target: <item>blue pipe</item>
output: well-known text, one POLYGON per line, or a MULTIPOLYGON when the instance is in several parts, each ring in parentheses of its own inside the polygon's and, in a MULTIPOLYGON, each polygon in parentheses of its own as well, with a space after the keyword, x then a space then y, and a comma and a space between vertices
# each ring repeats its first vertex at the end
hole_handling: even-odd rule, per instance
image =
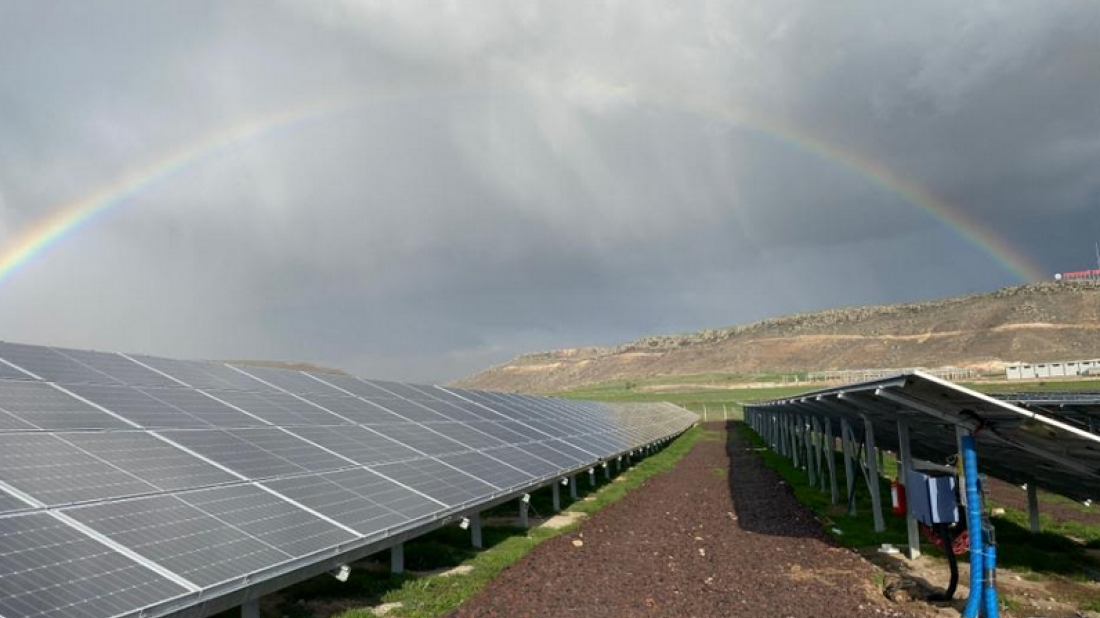
POLYGON ((966 605, 962 614, 963 618, 977 618, 982 607, 983 588, 984 557, 985 551, 982 524, 982 507, 978 487, 978 478, 977 455, 973 436, 968 435, 962 437, 960 442, 963 456, 968 527, 970 544, 970 590, 966 605))
POLYGON ((983 596, 985 608, 985 614, 986 618, 999 618, 998 597, 995 584, 996 548, 994 544, 990 543, 985 546, 985 570, 983 596))

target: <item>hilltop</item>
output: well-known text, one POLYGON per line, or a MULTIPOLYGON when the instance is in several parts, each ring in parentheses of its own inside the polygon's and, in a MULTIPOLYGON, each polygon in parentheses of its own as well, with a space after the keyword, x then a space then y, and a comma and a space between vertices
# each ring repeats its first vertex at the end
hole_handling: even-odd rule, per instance
POLYGON ((871 368, 959 366, 993 370, 1018 361, 1053 361, 1100 357, 1100 283, 1064 283, 1044 282, 1002 289, 994 292, 915 303, 846 308, 783 316, 738 326, 677 335, 655 335, 612 348, 577 348, 527 354, 459 381, 461 386, 510 391, 549 392, 607 381, 717 373, 740 375, 871 368))

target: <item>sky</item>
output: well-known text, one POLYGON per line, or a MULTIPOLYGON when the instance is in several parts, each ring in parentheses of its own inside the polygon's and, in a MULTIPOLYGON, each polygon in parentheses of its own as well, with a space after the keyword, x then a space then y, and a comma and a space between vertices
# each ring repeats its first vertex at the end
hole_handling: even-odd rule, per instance
POLYGON ((870 303, 899 302, 990 290, 1093 265, 1100 215, 1100 2, 1085 0, 884 3, 878 0, 664 1, 185 0, 72 2, 0 0, 0 265, 0 336, 2 340, 190 358, 299 360, 322 363, 368 377, 445 382, 530 351, 625 342, 647 335, 734 325, 779 314, 870 303), (43 224, 81 209, 93 213, 49 243, 33 243, 43 224))

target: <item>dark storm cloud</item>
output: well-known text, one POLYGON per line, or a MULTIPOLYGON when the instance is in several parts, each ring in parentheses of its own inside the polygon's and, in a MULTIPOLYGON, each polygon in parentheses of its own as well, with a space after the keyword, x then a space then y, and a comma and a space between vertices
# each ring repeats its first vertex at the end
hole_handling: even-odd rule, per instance
POLYGON ((472 2, 444 6, 434 2, 196 2, 20 3, 0 0, 0 247, 7 248, 31 223, 195 139, 270 113, 343 98, 361 102, 351 109, 295 121, 152 184, 61 242, 0 287, 0 339, 215 358, 265 357, 321 361, 379 377, 446 380, 531 349, 615 342, 654 332, 720 326, 780 312, 991 289, 1015 281, 994 259, 857 169, 799 144, 807 134, 883 167, 981 221, 1052 272, 1087 266, 1100 229, 1100 39, 1100 5, 1078 2, 909 3, 721 2, 472 2))

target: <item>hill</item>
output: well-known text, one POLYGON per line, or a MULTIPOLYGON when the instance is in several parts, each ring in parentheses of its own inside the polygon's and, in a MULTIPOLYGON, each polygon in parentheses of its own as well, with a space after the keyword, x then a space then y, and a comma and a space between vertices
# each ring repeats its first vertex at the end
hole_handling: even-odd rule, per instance
POLYGON ((718 373, 741 375, 872 368, 960 366, 994 370, 1016 361, 1053 361, 1100 357, 1100 283, 1063 283, 1045 282, 1007 288, 995 292, 916 303, 847 308, 784 316, 750 324, 678 335, 652 336, 612 348, 577 348, 527 354, 459 381, 461 386, 510 391, 549 392, 607 381, 718 373))

